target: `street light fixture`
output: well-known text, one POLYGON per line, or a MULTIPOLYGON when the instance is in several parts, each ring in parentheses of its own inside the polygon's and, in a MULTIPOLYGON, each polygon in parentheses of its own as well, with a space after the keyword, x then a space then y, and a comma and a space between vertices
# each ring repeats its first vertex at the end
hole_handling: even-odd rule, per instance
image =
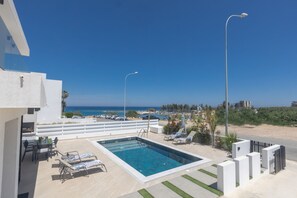
POLYGON ((126 83, 128 76, 138 74, 137 70, 136 72, 130 73, 125 76, 125 80, 124 93, 124 122, 126 119, 126 83))
POLYGON ((225 30, 225 78, 226 82, 225 87, 225 102, 226 116, 225 131, 225 135, 229 134, 228 133, 228 113, 229 115, 228 108, 228 75, 228 50, 227 52, 228 46, 228 30, 228 23, 231 18, 234 17, 244 18, 248 16, 248 14, 246 13, 242 13, 239 15, 233 15, 229 16, 227 20, 226 19, 225 30))

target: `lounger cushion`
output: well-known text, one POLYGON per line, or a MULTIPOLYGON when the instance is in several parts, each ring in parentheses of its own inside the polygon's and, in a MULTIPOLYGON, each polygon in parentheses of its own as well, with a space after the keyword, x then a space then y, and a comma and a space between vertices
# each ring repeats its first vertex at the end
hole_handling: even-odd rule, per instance
POLYGON ((94 157, 94 154, 92 153, 84 153, 79 155, 71 154, 66 156, 62 156, 62 159, 68 162, 71 162, 76 161, 80 159, 84 159, 94 157))
POLYGON ((76 164, 72 165, 72 167, 74 170, 87 169, 103 164, 100 160, 91 160, 93 161, 83 162, 76 164))

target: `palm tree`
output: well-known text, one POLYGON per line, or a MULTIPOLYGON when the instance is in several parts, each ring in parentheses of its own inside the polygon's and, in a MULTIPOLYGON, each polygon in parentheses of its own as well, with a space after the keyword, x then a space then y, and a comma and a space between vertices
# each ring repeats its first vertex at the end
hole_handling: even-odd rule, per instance
POLYGON ((69 95, 69 93, 67 91, 63 90, 62 93, 62 113, 66 112, 65 111, 66 105, 66 101, 65 100, 69 95))

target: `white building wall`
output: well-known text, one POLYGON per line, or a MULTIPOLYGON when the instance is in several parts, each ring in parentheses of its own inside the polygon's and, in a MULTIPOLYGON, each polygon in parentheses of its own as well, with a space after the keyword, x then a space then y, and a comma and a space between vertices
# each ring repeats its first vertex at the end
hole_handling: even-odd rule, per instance
POLYGON ((0 109, 0 193, 1 197, 17 197, 18 181, 18 175, 19 155, 20 125, 20 119, 22 114, 26 113, 26 109, 0 109))
POLYGON ((45 123, 56 122, 61 121, 61 116, 62 108, 61 104, 62 92, 62 81, 58 80, 48 80, 48 79, 44 81, 44 85, 46 98, 46 106, 41 108, 37 113, 37 123, 45 123))
POLYGON ((34 108, 38 108, 42 106, 47 102, 43 94, 44 90, 43 74, 33 73, 18 72, 8 71, 4 71, 0 69, 0 108, 30 108, 28 107, 34 108))

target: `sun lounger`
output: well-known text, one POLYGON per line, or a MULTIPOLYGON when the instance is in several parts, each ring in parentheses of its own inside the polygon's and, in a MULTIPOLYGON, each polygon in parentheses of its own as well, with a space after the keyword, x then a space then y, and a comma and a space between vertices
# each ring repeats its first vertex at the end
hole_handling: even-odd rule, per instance
POLYGON ((179 129, 179 131, 173 134, 169 135, 165 135, 164 138, 165 141, 174 140, 176 138, 178 138, 182 136, 183 134, 183 128, 179 129))
POLYGON ((61 159, 58 159, 60 163, 60 177, 62 177, 62 175, 64 179, 64 176, 64 175, 69 174, 73 177, 73 174, 76 173, 84 171, 88 174, 88 170, 95 168, 101 167, 102 169, 104 166, 105 171, 107 171, 106 167, 103 162, 97 159, 95 160, 86 161, 73 164, 71 164, 61 159))
POLYGON ((97 158, 93 153, 87 152, 89 153, 84 153, 80 154, 76 151, 72 151, 65 153, 67 154, 62 154, 62 153, 58 151, 58 152, 61 156, 61 159, 69 163, 76 163, 89 160, 96 160, 97 158))
POLYGON ((191 131, 189 135, 187 137, 181 138, 175 138, 173 141, 173 143, 177 144, 188 143, 192 142, 192 140, 194 136, 196 133, 196 131, 191 131))

